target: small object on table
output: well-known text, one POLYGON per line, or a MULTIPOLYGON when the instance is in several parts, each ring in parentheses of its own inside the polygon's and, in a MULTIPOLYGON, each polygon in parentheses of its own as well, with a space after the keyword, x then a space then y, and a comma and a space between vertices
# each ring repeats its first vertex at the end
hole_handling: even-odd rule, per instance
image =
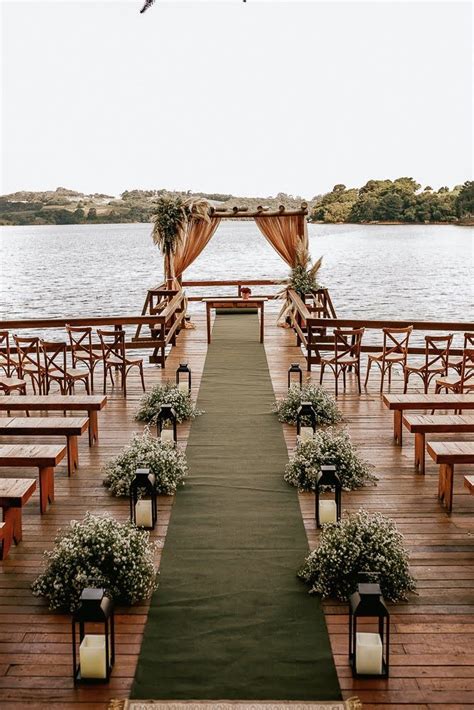
POLYGON ((250 297, 246 299, 239 297, 234 298, 230 297, 219 297, 213 298, 210 297, 202 299, 206 306, 207 340, 209 345, 211 342, 211 309, 216 309, 223 308, 227 309, 240 308, 255 308, 260 310, 260 342, 264 343, 264 304, 268 299, 265 297, 250 297))

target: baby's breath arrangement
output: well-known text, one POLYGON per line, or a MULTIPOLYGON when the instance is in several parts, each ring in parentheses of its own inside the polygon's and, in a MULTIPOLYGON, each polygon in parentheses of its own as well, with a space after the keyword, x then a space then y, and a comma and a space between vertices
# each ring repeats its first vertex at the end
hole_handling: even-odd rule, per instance
MULTIPOLYGON (((316 420, 318 424, 334 424, 340 421, 342 417, 338 409, 335 401, 322 387, 309 383, 305 383, 301 389, 297 384, 291 385, 286 396, 274 403, 274 410, 278 416, 279 421, 291 424, 296 424, 297 412, 302 402, 310 402, 316 414, 316 420)), ((304 425, 309 425, 311 422, 302 420, 304 425)))
POLYGON ((144 396, 140 403, 140 407, 135 416, 138 421, 143 421, 149 423, 155 423, 161 406, 164 404, 171 405, 175 411, 178 424, 185 420, 192 419, 203 413, 196 408, 189 392, 179 390, 177 385, 171 382, 167 382, 163 384, 154 386, 150 392, 144 396))
POLYGON ((149 597, 157 585, 154 563, 154 554, 155 546, 149 540, 149 533, 139 530, 131 523, 121 523, 110 517, 101 517, 87 513, 83 521, 71 521, 69 527, 57 536, 53 550, 45 552, 46 568, 33 582, 32 589, 34 596, 45 597, 48 601, 50 609, 59 609, 72 612, 77 606, 82 590, 87 587, 95 587, 104 588, 113 599, 124 604, 133 604, 149 597))
POLYGON ((326 524, 322 529, 319 545, 307 558, 299 576, 311 586, 311 592, 320 594, 324 597, 335 597, 344 601, 356 590, 359 573, 372 573, 379 583, 384 597, 393 602, 406 599, 408 592, 415 590, 415 581, 409 571, 408 562, 408 554, 403 544, 403 537, 393 521, 378 513, 371 514, 363 510, 359 510, 338 522, 326 524))
POLYGON ((158 493, 172 495, 183 481, 188 471, 185 453, 171 442, 162 443, 159 439, 152 435, 147 426, 142 435, 135 434, 132 438, 131 443, 115 458, 105 466, 105 476, 103 483, 115 496, 128 496, 131 482, 134 477, 136 469, 146 467, 150 469, 150 473, 155 474, 156 488, 158 493))
POLYGON ((339 430, 331 427, 324 429, 317 430, 313 438, 298 442, 296 450, 285 470, 284 480, 302 491, 311 491, 315 489, 315 482, 322 464, 334 464, 344 490, 352 490, 377 482, 377 477, 371 473, 371 465, 361 459, 355 446, 352 442, 348 433, 344 430, 339 430))

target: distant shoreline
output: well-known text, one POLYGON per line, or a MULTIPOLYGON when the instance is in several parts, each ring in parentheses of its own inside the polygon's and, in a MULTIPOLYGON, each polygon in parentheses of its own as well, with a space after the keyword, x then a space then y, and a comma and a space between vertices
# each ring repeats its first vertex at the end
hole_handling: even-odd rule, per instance
MULTIPOLYGON (((355 222, 328 222, 313 220, 308 220, 308 224, 330 226, 396 226, 412 227, 417 226, 445 226, 474 227, 474 221, 457 221, 445 222, 441 221, 419 222, 387 221, 355 222)), ((126 221, 122 222, 110 221, 98 221, 85 222, 74 224, 54 224, 48 223, 40 224, 36 223, 22 224, 13 224, 0 222, 0 227, 82 227, 104 225, 110 225, 153 224, 153 222, 135 221, 126 221)), ((253 221, 253 218, 239 218, 232 221, 253 221)))

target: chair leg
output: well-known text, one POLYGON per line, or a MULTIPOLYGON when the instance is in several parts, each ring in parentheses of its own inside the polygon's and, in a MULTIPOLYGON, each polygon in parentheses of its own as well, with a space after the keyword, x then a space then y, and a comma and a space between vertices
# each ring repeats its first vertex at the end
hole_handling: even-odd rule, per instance
POLYGON ((142 386, 143 392, 146 392, 146 390, 144 378, 143 363, 141 363, 140 366, 140 371, 142 386))
POLYGON ((403 393, 406 394, 408 386, 409 375, 405 370, 404 377, 404 388, 403 393))
POLYGON ((386 368, 383 362, 381 365, 381 372, 380 389, 380 393, 383 393, 384 380, 385 376, 386 368))
POLYGON ((324 371, 325 366, 322 362, 320 365, 320 385, 322 384, 324 371))
POLYGON ((107 369, 104 363, 104 367, 103 386, 103 392, 104 396, 106 394, 107 378, 107 369))
POLYGON ((367 387, 370 371, 372 363, 372 361, 369 357, 367 364, 366 379, 365 377, 364 387, 367 387))
POLYGON ((336 366, 334 371, 335 381, 335 395, 337 398, 338 394, 338 375, 339 373, 336 366))
POLYGON ((360 396, 361 394, 361 389, 360 370, 360 362, 358 362, 355 367, 356 371, 358 386, 358 390, 360 396))
POLYGON ((342 367, 343 383, 343 387, 345 393, 346 390, 346 368, 344 367, 342 367))

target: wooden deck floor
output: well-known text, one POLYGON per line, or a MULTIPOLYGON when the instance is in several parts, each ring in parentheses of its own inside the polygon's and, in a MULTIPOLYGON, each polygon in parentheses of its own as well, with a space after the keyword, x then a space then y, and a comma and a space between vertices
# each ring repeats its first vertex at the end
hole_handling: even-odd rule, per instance
MULTIPOLYGON (((338 401, 352 436, 380 478, 378 486, 343 495, 343 508, 378 510, 395 519, 410 549, 412 570, 418 583, 418 595, 408 603, 393 607, 391 673, 389 680, 353 681, 347 662, 347 621, 345 604, 325 602, 327 622, 344 697, 358 696, 367 708, 399 707, 410 708, 474 708, 474 499, 462 485, 461 467, 456 475, 454 511, 450 517, 437 505, 437 467, 428 459, 426 477, 416 474, 413 465, 413 441, 406 434, 403 450, 392 444, 392 415, 381 404, 375 373, 367 391, 360 398, 351 384, 338 401)), ((142 392, 136 378, 130 378, 129 398, 125 401, 118 392, 111 394, 107 408, 99 414, 100 438, 98 446, 89 449, 86 436, 80 443, 80 469, 68 480, 65 461, 58 468, 56 476, 56 502, 46 515, 40 516, 37 494, 24 511, 24 540, 0 566, 0 708, 83 708, 105 708, 111 698, 126 698, 131 685, 147 609, 146 605, 117 610, 117 657, 110 685, 74 689, 71 676, 70 617, 49 612, 43 601, 32 597, 29 586, 41 567, 43 550, 51 548, 57 529, 91 511, 97 513, 109 512, 122 521, 128 519, 128 501, 114 498, 101 485, 103 465, 127 443, 132 433, 143 428, 132 419, 142 392)), ((196 317, 197 329, 182 332, 163 372, 156 366, 147 366, 145 373, 147 387, 173 376, 179 361, 188 361, 193 371, 193 388, 197 393, 207 348, 203 318, 196 317)), ((293 333, 276 327, 271 313, 267 319, 265 347, 276 394, 285 393, 288 363, 303 359, 295 345, 293 333)), ((311 494, 301 494, 300 501, 311 548, 315 546, 318 537, 313 516, 314 503, 311 494)), ((162 497, 159 502, 159 526, 152 536, 163 545, 173 499, 162 497)), ((0 469, 0 476, 31 476, 32 470, 0 469)), ((294 428, 284 427, 289 449, 295 445, 294 428)), ((179 429, 184 444, 189 427, 179 429)), ((399 389, 399 380, 395 381, 392 391, 399 389)), ((324 383, 333 387, 329 375, 324 383)))

